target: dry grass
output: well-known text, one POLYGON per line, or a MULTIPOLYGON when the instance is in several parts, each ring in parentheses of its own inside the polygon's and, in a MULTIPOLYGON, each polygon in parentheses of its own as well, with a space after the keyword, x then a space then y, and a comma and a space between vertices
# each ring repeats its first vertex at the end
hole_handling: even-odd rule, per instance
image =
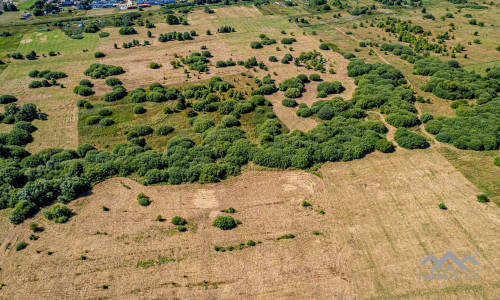
POLYGON ((431 149, 419 151, 398 151, 393 154, 374 153, 363 159, 344 163, 328 163, 320 169, 323 179, 300 171, 266 172, 250 171, 220 184, 146 187, 127 179, 114 178, 96 186, 90 196, 80 198, 69 205, 77 214, 66 224, 54 224, 38 216, 16 228, 4 223, 1 247, 3 258, 0 280, 6 284, 2 291, 2 297, 26 298, 35 293, 41 298, 93 298, 97 297, 130 298, 144 297, 153 298, 288 298, 321 297, 354 299, 365 298, 419 298, 462 299, 493 298, 499 293, 498 271, 498 210, 494 204, 480 204, 475 199, 478 190, 441 156, 431 149), (479 262, 480 277, 476 283, 418 281, 419 262, 430 253, 440 256, 449 250, 461 257, 470 252, 479 262), (239 210, 234 216, 244 223, 231 231, 222 231, 210 225, 220 210, 230 206, 239 210), (35 221, 45 228, 38 241, 30 241, 27 249, 20 252, 12 250, 4 251, 5 243, 28 239, 30 221, 35 221), (250 239, 263 242, 254 247, 222 253, 213 250, 214 245, 235 245, 250 239), (180 234, 168 221, 177 214, 189 220, 188 231, 180 234), (159 256, 180 260, 146 268, 136 267, 139 261, 157 260, 159 256), (151 197, 152 205, 141 207, 135 198, 140 191, 151 197), (276 237, 292 232, 297 238, 277 241, 276 237), (443 212, 436 205, 444 201, 449 209, 443 212), (304 199, 312 203, 312 209, 299 205, 304 199), (158 213, 168 220, 164 223, 154 221, 158 213), (325 210, 325 216, 315 212, 321 208, 325 210), (103 204, 111 209, 107 212, 101 210, 103 204), (104 284, 110 285, 108 290, 98 288, 104 284), (84 254, 88 260, 78 260, 84 254))

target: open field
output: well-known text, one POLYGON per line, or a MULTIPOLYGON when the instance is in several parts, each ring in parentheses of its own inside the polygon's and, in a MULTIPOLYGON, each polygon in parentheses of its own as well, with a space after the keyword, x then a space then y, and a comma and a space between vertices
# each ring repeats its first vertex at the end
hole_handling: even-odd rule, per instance
POLYGON ((4 297, 24 297, 36 291, 40 297, 66 298, 110 297, 114 298, 159 297, 248 298, 291 297, 380 298, 492 299, 499 292, 498 269, 499 211, 493 204, 481 204, 475 201, 476 188, 441 156, 431 149, 419 152, 399 151, 393 154, 373 154, 364 159, 351 162, 327 164, 321 168, 322 178, 303 172, 265 172, 251 171, 220 184, 202 185, 146 187, 124 178, 114 178, 94 187, 92 194, 69 204, 76 214, 68 224, 55 225, 38 216, 34 220, 44 228, 38 241, 32 241, 25 251, 4 250, 6 243, 25 239, 28 232, 27 224, 14 228, 4 223, 11 233, 2 240, 3 257, 1 279, 6 284, 1 291, 4 297), (418 279, 419 263, 430 253, 441 255, 451 249, 459 258, 470 252, 479 262, 480 278, 475 282, 431 282, 418 279), (239 211, 234 215, 243 222, 235 229, 224 233, 210 224, 220 210, 230 206, 239 211), (215 245, 236 245, 251 239, 263 242, 253 247, 222 253, 212 250, 215 245), (188 232, 178 233, 168 221, 177 214, 188 219, 188 232), (138 266, 139 261, 155 260, 159 257, 176 260, 145 268, 138 266), (151 197, 152 204, 145 208, 137 204, 135 197, 140 191, 151 197), (276 237, 293 232, 295 239, 275 241, 276 237), (443 200, 449 208, 446 212, 441 210, 436 205, 443 200), (300 207, 301 200, 312 202, 312 208, 300 207), (166 219, 166 223, 153 221, 159 213, 166 219), (107 290, 99 289, 102 284, 110 285, 107 290), (315 212, 324 208, 325 216, 315 212), (110 207, 109 211, 102 211, 101 206, 110 207), (83 261, 78 258, 82 255, 89 257, 83 261))
MULTIPOLYGON (((121 35, 111 21, 130 11, 111 9, 68 12, 21 21, 16 16, 34 2, 29 0, 17 6, 22 10, 0 14, 0 26, 16 35, 0 38, 0 57, 6 64, 0 66, 0 93, 18 97, 17 104, 34 103, 48 120, 33 119, 33 141, 22 146, 33 155, 49 148, 74 149, 85 143, 92 146, 24 158, 17 157, 3 147, 18 121, 0 123, 0 299, 90 299, 418 299, 496 299, 500 293, 500 167, 492 163, 500 154, 498 146, 488 149, 482 135, 478 150, 461 150, 429 131, 421 116, 430 112, 434 122, 468 113, 463 119, 485 116, 488 102, 478 105, 477 94, 462 107, 421 89, 431 76, 415 75, 413 64, 379 48, 382 43, 409 45, 377 25, 388 17, 401 18, 432 32, 431 37, 447 31, 455 37, 444 42, 448 49, 462 43, 466 50, 452 58, 467 70, 486 76, 487 68, 498 67, 498 3, 485 9, 459 9, 448 1, 423 1, 436 20, 424 20, 421 8, 386 6, 371 0, 345 1, 352 7, 377 5, 372 14, 355 16, 337 7, 320 13, 301 0, 293 7, 280 3, 211 6, 212 14, 199 7, 188 13, 172 10, 190 25, 167 25, 158 5, 140 12, 140 20, 154 22, 155 28, 133 25, 138 34, 121 35), (319 74, 322 81, 307 81, 297 102, 310 108, 324 100, 336 108, 329 118, 317 110, 308 117, 297 116, 298 107, 284 107, 285 92, 279 90, 262 96, 268 101, 258 104, 248 101, 268 75, 277 85, 300 74, 319 74), (430 253, 439 259, 450 250, 461 260, 469 253, 480 265, 464 264, 480 273, 475 281, 461 273, 461 280, 424 280, 421 263, 430 253), (50 31, 35 32, 35 21, 48 22, 71 17, 86 17, 109 22, 96 33, 83 33, 84 39, 72 39, 53 25, 50 31), (106 103, 104 96, 114 90, 103 77, 96 79, 83 74, 94 63, 123 67, 124 73, 110 76, 119 79, 129 95, 106 103), (59 71, 68 74, 51 87, 29 88, 31 70, 59 71), (323 72, 305 68, 307 63, 279 62, 288 53, 295 57, 315 49, 325 61, 323 72), (36 212, 14 225, 10 221, 16 202, 36 200, 36 212), (67 222, 56 223, 42 213, 60 201, 74 212, 67 222), (197 72, 181 59, 209 50, 209 72, 197 72), (317 86, 330 81, 342 82, 342 92, 319 99, 317 86), (231 215, 242 223, 230 230, 221 230, 212 225, 216 216, 231 215), (423 140, 422 146, 407 145, 397 135, 403 126, 423 140), (216 99, 213 107, 194 108, 210 96, 186 95, 192 84, 216 99), (159 42, 159 35, 171 32, 196 32, 192 39, 159 42), (245 61, 252 57, 266 65, 216 67, 217 61, 245 61), (91 96, 78 96, 72 90, 83 78, 92 81, 91 96), (416 122, 397 127, 388 116, 402 113, 416 117, 416 122), (165 125, 175 129, 167 134, 133 132, 137 125, 147 125, 155 130, 165 125), (154 92, 166 95, 171 88, 179 89, 174 99, 154 102, 145 96, 154 92), (223 112, 220 108, 231 101, 251 106, 251 110, 223 112), (359 58, 368 63, 350 66, 372 70, 348 76, 348 64, 359 58), (253 50, 249 43, 261 40, 261 33, 278 42, 253 50), (113 125, 86 122, 100 115, 107 108, 113 125), (7 58, 7 54, 37 52, 36 60, 7 58), (187 219, 185 233, 170 221, 175 215, 187 219), (211 86, 214 75, 232 87, 226 91, 211 86), (138 205, 138 193, 144 193, 152 202, 147 206, 138 205), (486 26, 468 25, 467 12, 486 26), (236 32, 217 33, 221 26, 232 26, 236 32), (194 130, 197 121, 209 123, 206 129, 194 130), (122 45, 139 39, 139 45, 126 49, 122 45), (347 111, 362 112, 358 117, 343 117, 347 111), (298 40, 290 45, 281 44, 282 37, 298 40), (381 98, 379 105, 368 104, 373 95, 381 98), (142 101, 131 100, 137 91, 144 94, 142 101), (477 196, 484 193, 490 200, 480 204, 477 196), (89 107, 77 107, 77 100, 87 100, 89 107), (31 222, 37 222, 42 229, 30 231, 31 222), (375 42, 380 46, 359 46, 360 42, 375 42), (321 43, 328 43, 334 49, 320 50, 321 43), (20 241, 28 242, 25 249, 15 249, 20 241), (350 103, 327 101, 338 96, 350 103), (368 64, 389 64, 385 70, 368 64), (136 106, 144 106, 145 113, 135 113, 136 106), (379 141, 390 143, 387 149, 380 148, 379 141), (98 50, 106 55, 100 59, 93 56, 98 50), (439 18, 450 11, 455 18, 439 18), (162 65, 155 70, 149 67, 152 62, 162 65), (220 212, 232 206, 236 213, 220 212), (310 23, 294 22, 296 16, 310 23), (107 32, 110 36, 99 38, 99 32, 107 32), (224 252, 214 250, 216 246, 226 247, 224 252), (237 123, 223 125, 233 117, 237 123), (378 84, 389 87, 381 93, 378 84), (376 81, 369 90, 363 86, 376 81), (295 237, 277 239, 290 233, 295 237), (187 107, 177 107, 185 99, 187 107), (419 103, 412 96, 424 97, 419 103), (451 21, 457 28, 449 31, 451 21), (343 57, 352 52, 356 58, 343 57), (245 246, 249 240, 257 244, 245 246)), ((494 142, 499 128, 484 118, 481 130, 468 123, 463 127, 474 138, 490 127, 494 142)), ((1 122, 9 107, 1 104, 1 122)), ((452 57, 430 54, 447 62, 452 57)), ((489 119, 498 111, 492 106, 489 119)))

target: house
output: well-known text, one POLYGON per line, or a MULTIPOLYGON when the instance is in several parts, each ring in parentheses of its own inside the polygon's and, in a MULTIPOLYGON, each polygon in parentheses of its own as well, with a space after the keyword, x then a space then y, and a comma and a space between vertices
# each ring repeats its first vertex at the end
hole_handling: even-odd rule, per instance
POLYGON ((175 3, 175 0, 157 0, 157 4, 160 5, 171 3, 175 3))
POLYGON ((147 4, 152 5, 156 5, 156 0, 137 0, 137 5, 142 6, 140 5, 147 4))
POLYGON ((20 19, 22 20, 27 19, 30 15, 30 13, 24 13, 20 19))

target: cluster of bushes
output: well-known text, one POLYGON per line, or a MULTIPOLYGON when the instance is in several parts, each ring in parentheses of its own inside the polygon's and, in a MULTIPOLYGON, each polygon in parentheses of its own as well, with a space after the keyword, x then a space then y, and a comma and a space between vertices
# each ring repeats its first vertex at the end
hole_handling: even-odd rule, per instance
POLYGON ((330 5, 328 5, 326 0, 313 0, 309 1, 309 6, 313 8, 318 11, 330 11, 331 9, 330 5))
POLYGON ((308 69, 313 69, 321 72, 325 70, 324 65, 326 61, 323 57, 321 53, 320 53, 315 50, 311 51, 313 52, 301 52, 298 58, 299 61, 305 64, 305 68, 308 69))
POLYGON ((160 34, 158 38, 158 41, 163 42, 173 41, 178 40, 176 41, 191 40, 196 35, 196 31, 187 32, 181 33, 183 32, 179 32, 173 31, 175 32, 164 33, 166 34, 160 34))
POLYGON ((32 78, 43 78, 47 80, 55 79, 59 79, 67 77, 67 74, 63 72, 59 72, 47 70, 41 71, 41 72, 37 70, 33 70, 28 73, 28 76, 32 78))
POLYGON ((139 193, 137 197, 138 201, 138 203, 142 206, 149 206, 151 202, 149 197, 144 194, 145 193, 141 193, 143 192, 139 193))
POLYGON ((271 45, 276 43, 276 41, 275 39, 271 39, 264 34, 260 34, 259 36, 261 40, 260 42, 254 41, 255 42, 251 42, 250 47, 253 49, 259 49, 263 47, 263 45, 271 45))
POLYGON ((64 223, 68 221, 68 220, 72 215, 73 214, 71 209, 70 209, 64 205, 54 205, 50 210, 46 209, 43 211, 43 215, 46 219, 51 220, 57 223, 64 223))
POLYGON ((415 63, 417 60, 424 59, 424 57, 416 54, 410 47, 404 45, 398 44, 389 44, 385 43, 381 45, 380 49, 383 51, 390 52, 404 60, 408 61, 410 63, 415 63))
POLYGON ((217 61, 216 66, 216 68, 222 68, 231 66, 235 66, 236 65, 236 61, 235 63, 232 59, 227 60, 229 61, 217 61))
POLYGON ((404 148, 409 149, 413 149, 424 148, 428 146, 428 144, 424 136, 421 135, 413 132, 403 127, 399 127, 396 131, 394 138, 398 145, 404 148))
POLYGON ((282 38, 281 40, 281 44, 292 44, 297 41, 295 38, 282 38))
POLYGON ((219 33, 226 33, 235 32, 235 28, 234 28, 230 26, 222 26, 217 29, 218 34, 219 33))
POLYGON ((396 127, 408 127, 413 126, 419 123, 419 119, 417 115, 417 111, 414 105, 415 97, 413 93, 406 84, 406 80, 401 72, 392 66, 385 64, 367 64, 361 61, 357 60, 351 62, 348 66, 348 75, 355 78, 355 83, 358 85, 350 102, 359 108, 366 109, 379 107, 382 113, 387 114, 386 121, 390 124, 396 127))
POLYGON ((431 78, 419 88, 427 92, 431 92, 438 97, 451 100, 460 99, 478 99, 479 104, 485 103, 496 97, 498 92, 500 92, 500 69, 496 68, 488 72, 488 76, 484 77, 473 72, 469 72, 460 67, 459 63, 453 60, 446 62, 435 57, 431 57, 417 61, 414 65, 414 74, 420 75, 431 76, 431 78))
MULTIPOLYGON (((324 120, 330 120, 337 116, 341 116, 345 118, 352 118, 359 119, 365 117, 364 110, 355 107, 350 103, 345 101, 340 97, 336 97, 331 100, 322 100, 312 103, 310 110, 312 115, 316 115, 319 119, 324 120)), ((367 121, 362 125, 372 130, 381 134, 385 134, 387 130, 383 124, 375 123, 371 121, 367 121)))
POLYGON ((252 240, 249 240, 246 244, 242 242, 239 245, 235 246, 228 246, 224 247, 220 246, 214 246, 214 250, 218 252, 232 251, 235 250, 241 250, 246 248, 255 246, 257 243, 261 243, 259 240, 256 244, 256 242, 252 240))
POLYGON ((181 58, 182 63, 188 65, 190 70, 194 70, 200 72, 200 73, 205 72, 207 72, 209 68, 208 64, 210 63, 210 60, 207 58, 212 56, 211 55, 209 51, 203 51, 202 53, 196 52, 191 53, 189 57, 183 58, 181 58))
POLYGON ((85 85, 78 85, 73 88, 73 92, 81 96, 89 96, 93 94, 93 92, 91 88, 89 86, 85 85))
POLYGON ((122 67, 115 66, 96 63, 93 63, 89 68, 84 71, 84 74, 92 78, 96 79, 100 78, 103 79, 109 76, 117 75, 121 74, 125 72, 122 67))
POLYGON ((234 228, 238 226, 238 225, 242 223, 240 221, 236 219, 236 220, 231 216, 219 216, 214 220, 213 225, 213 226, 217 227, 223 230, 229 230, 234 228))
POLYGON ((15 96, 5 94, 0 96, 0 104, 7 104, 15 102, 18 100, 15 96))
MULTIPOLYGON (((284 96, 288 98, 299 98, 304 90, 304 84, 302 80, 298 78, 291 78, 283 81, 279 86, 279 90, 284 92, 284 96)), ((307 76, 306 79, 307 81, 307 76)))
POLYGON ((344 88, 340 82, 336 81, 331 81, 333 82, 321 82, 317 87, 318 97, 321 98, 325 98, 329 95, 333 94, 337 94, 341 93, 344 89, 344 88))
POLYGON ((449 143, 459 149, 475 150, 477 151, 498 149, 500 142, 500 127, 497 125, 500 124, 500 98, 496 98, 484 104, 475 106, 469 106, 465 103, 457 107, 456 112, 456 117, 443 117, 441 116, 427 122, 425 126, 426 131, 436 136, 437 140, 444 143, 449 143))
POLYGON ((120 27, 119 34, 122 35, 126 35, 137 34, 137 31, 132 27, 122 27, 121 29, 120 27))

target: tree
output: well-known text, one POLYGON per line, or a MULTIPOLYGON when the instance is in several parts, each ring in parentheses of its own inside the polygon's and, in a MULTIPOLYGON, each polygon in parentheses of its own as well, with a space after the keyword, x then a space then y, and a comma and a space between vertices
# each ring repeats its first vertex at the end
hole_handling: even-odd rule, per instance
POLYGON ((235 220, 232 216, 219 216, 214 220, 213 225, 213 226, 217 227, 223 230, 229 230, 234 228, 237 227, 237 224, 235 220))

